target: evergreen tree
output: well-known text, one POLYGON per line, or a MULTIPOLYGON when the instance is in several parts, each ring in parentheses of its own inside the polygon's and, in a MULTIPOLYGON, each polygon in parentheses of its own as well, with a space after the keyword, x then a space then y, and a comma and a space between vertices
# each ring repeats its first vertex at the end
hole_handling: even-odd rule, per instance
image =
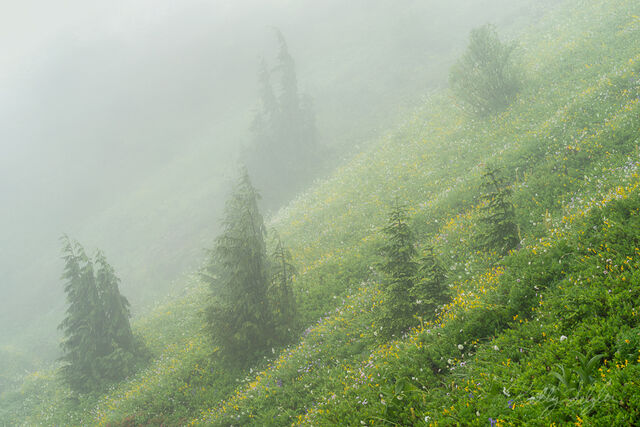
MULTIPOLYGON (((300 105, 300 97, 298 91, 298 87, 297 76, 295 70, 295 62, 289 52, 287 43, 282 33, 276 29, 276 35, 279 45, 279 51, 277 57, 278 63, 276 69, 280 73, 281 79, 279 100, 280 108, 283 114, 283 119, 288 119, 292 122, 284 125, 295 127, 299 126, 298 122, 299 116, 301 110, 300 105)), ((302 143, 305 141, 296 141, 302 143)))
POLYGON ((519 243, 519 228, 516 221, 515 207, 511 201, 512 191, 498 169, 494 167, 487 167, 483 176, 482 189, 486 203, 482 210, 482 215, 479 226, 478 243, 480 249, 494 251, 501 255, 505 255, 512 249, 516 248, 519 243))
POLYGON ((119 279, 116 275, 113 267, 108 264, 103 253, 98 251, 94 259, 94 264, 96 268, 96 286, 102 310, 101 341, 100 357, 97 362, 101 364, 101 371, 104 378, 110 381, 116 381, 133 372, 135 361, 136 345, 129 321, 130 316, 129 302, 119 291, 119 279))
POLYGON ((432 246, 428 246, 419 262, 418 273, 413 291, 413 295, 417 306, 417 312, 423 315, 428 319, 435 317, 436 310, 450 300, 450 292, 446 282, 447 278, 445 269, 436 255, 432 246))
POLYGON ((212 291, 212 300, 206 312, 207 324, 212 337, 220 352, 228 361, 242 365, 252 361, 274 343, 274 323, 268 300, 267 258, 265 240, 265 226, 257 205, 259 197, 245 169, 225 207, 225 215, 222 224, 222 232, 217 238, 203 277, 209 281, 212 291))
POLYGON ((463 110, 473 115, 483 116, 504 110, 515 98, 520 88, 521 84, 511 58, 515 45, 501 43, 494 25, 486 25, 471 31, 469 44, 466 52, 451 69, 449 81, 452 90, 458 99, 463 110))
POLYGON ((64 355, 60 358, 63 363, 61 370, 64 379, 73 390, 82 393, 101 387, 101 377, 95 366, 95 358, 98 353, 99 343, 97 339, 101 334, 102 312, 94 279, 93 266, 82 247, 77 243, 72 243, 67 236, 63 237, 65 268, 62 277, 66 282, 65 289, 68 305, 65 318, 59 326, 63 333, 63 340, 61 345, 64 355))
POLYGON ((298 190, 321 170, 324 156, 318 143, 312 102, 310 98, 299 93, 295 64, 283 35, 276 30, 279 47, 275 66, 271 71, 263 59, 258 75, 260 102, 251 126, 252 140, 243 153, 244 160, 251 175, 260 183, 267 207, 274 207, 298 190))
POLYGON ((279 108, 278 103, 271 81, 271 75, 266 62, 263 58, 260 65, 258 80, 259 80, 261 107, 262 111, 256 116, 264 115, 267 123, 272 124, 274 121, 279 108))
POLYGON ((277 233, 274 231, 274 247, 271 257, 271 282, 269 290, 269 297, 271 304, 271 308, 274 318, 276 335, 280 343, 285 343, 292 338, 292 330, 296 316, 296 310, 295 299, 292 287, 292 278, 296 273, 295 268, 291 262, 291 255, 288 249, 285 247, 277 233))
POLYGON ((63 351, 61 372, 64 379, 74 391, 81 393, 99 390, 109 383, 120 380, 133 371, 136 351, 134 339, 129 322, 130 315, 126 298, 120 294, 118 287, 119 279, 100 251, 93 260, 87 256, 82 246, 63 236, 63 256, 65 267, 62 278, 66 280, 65 290, 69 306, 65 318, 59 327, 63 332, 63 340, 61 346, 63 351))
POLYGON ((417 267, 415 260, 416 252, 414 245, 414 236, 409 226, 406 208, 396 202, 390 214, 387 225, 382 230, 386 238, 382 251, 384 258, 379 267, 386 277, 384 283, 384 300, 378 317, 383 327, 383 338, 387 338, 404 330, 411 324, 412 317, 415 311, 415 302, 412 297, 414 283, 417 267))

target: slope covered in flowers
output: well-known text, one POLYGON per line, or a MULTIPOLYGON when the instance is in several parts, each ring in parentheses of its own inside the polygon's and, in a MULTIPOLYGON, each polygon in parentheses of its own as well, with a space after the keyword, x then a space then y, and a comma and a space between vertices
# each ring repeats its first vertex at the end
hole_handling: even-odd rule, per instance
POLYGON ((203 332, 201 311, 207 292, 195 277, 187 295, 163 306, 136 326, 153 354, 147 367, 103 396, 92 396, 70 405, 67 391, 46 372, 32 377, 21 391, 33 397, 8 418, 32 424, 132 425, 150 423, 217 425, 382 425, 386 424, 487 425, 563 422, 625 423, 638 417, 639 334, 640 230, 636 221, 639 206, 640 82, 640 4, 631 0, 567 0, 521 38, 518 53, 526 84, 516 103, 499 116, 475 121, 457 110, 447 93, 437 94, 397 128, 277 214, 271 222, 291 249, 298 272, 295 283, 303 333, 299 341, 246 372, 226 370, 217 364, 214 350, 203 332), (382 342, 374 314, 381 299, 378 250, 388 208, 396 197, 408 205, 420 250, 430 244, 445 263, 455 298, 430 322, 416 319, 415 327, 390 342, 382 342), (481 172, 487 162, 501 166, 511 180, 523 247, 505 258, 475 250, 474 231, 479 216, 481 172), (578 356, 600 357, 589 372, 578 356))
MULTIPOLYGON (((542 30, 523 41, 523 61, 531 73, 528 90, 510 110, 489 122, 474 122, 459 115, 444 98, 434 100, 403 127, 279 215, 274 221, 293 245, 298 262, 304 266, 298 284, 313 313, 318 301, 359 281, 377 279, 370 271, 389 202, 396 196, 410 202, 415 229, 445 257, 458 296, 434 324, 423 325, 395 342, 372 346, 370 353, 359 351, 345 357, 329 339, 301 359, 306 337, 301 346, 240 388, 231 399, 212 407, 193 423, 279 425, 297 422, 318 425, 440 422, 485 424, 539 419, 541 425, 558 420, 579 422, 619 409, 618 423, 628 422, 638 415, 630 409, 637 395, 616 396, 616 382, 588 383, 578 391, 556 384, 548 371, 561 368, 572 373, 578 353, 561 353, 560 342, 588 357, 603 353, 605 373, 615 365, 636 368, 637 356, 631 350, 624 360, 616 360, 616 336, 609 329, 627 328, 635 338, 638 299, 633 283, 619 293, 605 289, 611 299, 633 296, 621 318, 605 308, 599 315, 591 312, 589 299, 603 290, 600 282, 593 283, 593 295, 566 297, 567 289, 586 268, 598 267, 596 258, 574 260, 573 246, 586 252, 584 218, 594 209, 605 209, 610 202, 630 197, 636 201, 638 146, 640 134, 638 41, 640 34, 639 5, 629 1, 603 2, 569 1, 563 12, 551 17, 542 30), (489 268, 493 255, 475 253, 471 241, 477 210, 478 183, 482 162, 494 161, 511 171, 525 247, 501 262, 499 267, 489 268), (554 321, 562 310, 579 312, 585 330, 568 337, 567 325, 554 321), (610 319, 604 330, 595 328, 590 315, 602 317, 605 312, 610 319), (589 333, 608 344, 591 347, 584 342, 589 333), (553 306, 546 312, 543 285, 553 306), (606 405, 623 396, 621 408, 606 405), (531 316, 545 306, 535 325, 531 316), (516 405, 529 407, 514 417, 516 405), (479 397, 478 386, 491 389, 479 397)), ((378 327, 362 314, 362 323, 352 322, 336 330, 354 337, 367 348, 377 341, 372 336, 378 327)), ((623 338, 629 348, 637 347, 637 339, 623 338)))

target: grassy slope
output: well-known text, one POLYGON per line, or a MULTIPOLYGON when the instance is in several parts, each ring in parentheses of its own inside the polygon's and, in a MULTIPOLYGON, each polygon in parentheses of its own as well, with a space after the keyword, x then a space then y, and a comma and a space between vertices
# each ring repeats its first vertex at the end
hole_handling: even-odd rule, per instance
MULTIPOLYGON (((634 181, 638 119, 637 55, 638 7, 631 2, 573 2, 528 40, 523 41, 523 60, 531 72, 529 88, 515 107, 491 122, 473 123, 461 117, 444 99, 436 101, 373 151, 362 156, 326 184, 291 207, 277 223, 288 241, 293 243, 299 264, 306 266, 299 281, 307 314, 323 300, 371 277, 368 267, 375 263, 375 246, 388 202, 396 193, 415 208, 414 223, 426 242, 431 234, 442 256, 446 256, 459 293, 448 320, 453 324, 473 328, 475 324, 457 323, 458 313, 470 307, 487 307, 496 296, 488 290, 501 284, 501 269, 488 270, 485 256, 474 253, 468 242, 476 218, 475 199, 478 187, 479 163, 492 160, 512 171, 523 231, 534 258, 538 239, 550 233, 545 217, 558 227, 566 226, 562 218, 585 211, 592 199, 608 198, 609 190, 629 180, 634 181)), ((244 424, 257 417, 256 425, 266 423, 284 424, 306 412, 299 420, 330 424, 347 420, 351 423, 380 421, 386 411, 379 398, 397 391, 398 378, 419 378, 420 368, 428 366, 429 356, 411 360, 413 344, 423 337, 419 332, 392 346, 377 347, 368 358, 356 345, 351 355, 343 355, 352 339, 368 348, 375 340, 368 313, 376 303, 374 283, 357 294, 354 299, 368 298, 368 309, 346 302, 343 311, 324 319, 297 348, 292 349, 225 403, 215 407, 199 421, 244 424), (336 331, 327 338, 327 329, 336 331)), ((445 349, 440 357, 454 359, 459 353, 447 351, 445 343, 488 338, 471 335, 467 337, 447 336, 431 344, 445 349)), ((422 377, 426 384, 444 382, 452 378, 422 377)), ((503 312, 491 329, 506 327, 503 312)), ((439 387, 424 394, 426 402, 438 395, 439 387)), ((388 420, 408 422, 403 413, 396 413, 388 420)), ((459 335, 455 326, 446 331, 459 335)))
MULTIPOLYGON (((202 126, 192 126, 183 138, 192 139, 188 149, 152 171, 139 165, 137 179, 111 199, 107 197, 102 206, 82 221, 69 219, 56 231, 45 225, 49 237, 38 238, 32 251, 16 236, 25 254, 31 254, 27 264, 13 263, 5 282, 19 284, 31 283, 32 298, 23 298, 0 312, 0 342, 0 392, 18 387, 27 371, 44 368, 59 356, 59 335, 54 327, 62 320, 65 305, 62 287, 57 283, 60 268, 58 234, 63 231, 91 248, 101 247, 122 279, 121 290, 131 303, 134 317, 144 316, 152 303, 183 285, 182 274, 197 267, 202 258, 202 248, 210 245, 216 230, 227 187, 224 177, 233 171, 232 153, 210 142, 226 134, 226 140, 243 140, 249 112, 242 113, 227 105, 225 117, 219 117, 216 112, 202 113, 190 118, 194 124, 201 119, 202 126), (37 310, 26 309, 26 302, 37 310)), ((455 0, 465 6, 454 18, 442 19, 444 13, 452 4, 438 5, 433 2, 415 2, 394 12, 395 19, 388 20, 390 4, 371 5, 366 1, 345 6, 334 1, 341 11, 338 21, 331 5, 322 5, 325 16, 314 16, 314 21, 330 20, 335 31, 329 38, 322 30, 323 25, 310 25, 301 32, 298 24, 314 13, 301 6, 288 8, 287 17, 299 16, 281 28, 285 34, 304 34, 304 49, 298 46, 294 37, 290 40, 304 91, 314 95, 321 140, 330 145, 334 164, 360 150, 360 146, 405 115, 427 93, 446 82, 447 69, 466 43, 468 29, 492 18, 508 37, 536 18, 557 0, 491 0, 478 4, 455 0), (331 52, 331 62, 319 52, 331 52), (367 5, 367 13, 357 12, 362 5, 367 5)), ((243 95, 235 100, 242 104, 243 95)))
MULTIPOLYGON (((579 394, 563 389, 552 394, 553 383, 544 370, 558 362, 567 367, 573 363, 560 346, 565 345, 614 358, 615 328, 635 326, 633 312, 595 331, 603 337, 599 346, 586 347, 588 332, 570 333, 595 322, 583 312, 555 322, 560 309, 578 312, 588 301, 581 294, 565 292, 584 268, 598 266, 596 258, 585 261, 575 255, 565 270, 547 266, 561 264, 569 246, 582 254, 588 246, 581 221, 591 207, 634 193, 639 126, 637 52, 640 25, 640 6, 626 0, 590 1, 572 0, 522 41, 521 53, 529 82, 517 105, 491 121, 475 122, 461 116, 445 95, 437 97, 386 138, 278 214, 272 223, 291 247, 300 272, 296 282, 304 325, 310 325, 299 344, 285 351, 253 373, 223 372, 213 360, 197 314, 206 291, 194 280, 191 296, 161 308, 136 326, 157 356, 148 368, 99 399, 89 398, 74 409, 63 401, 67 393, 53 381, 32 376, 21 391, 31 396, 22 410, 15 410, 7 417, 33 423, 203 422, 217 424, 288 424, 295 420, 314 424, 434 421, 488 424, 489 417, 514 422, 530 417, 576 421, 575 416, 595 417, 599 414, 582 410, 596 401, 606 410, 614 399, 610 384, 638 367, 633 359, 607 377, 579 394), (457 297, 437 323, 421 327, 395 342, 379 345, 372 313, 379 300, 376 251, 388 204, 396 196, 408 201, 421 243, 433 242, 447 265, 457 297), (480 164, 490 161, 503 165, 512 177, 526 248, 491 269, 493 254, 474 253, 471 242, 477 211, 480 164), (544 294, 530 295, 531 284, 546 288, 544 294), (530 401, 545 392, 552 397, 530 401), (524 346, 519 340, 536 336, 524 346), (568 343, 557 339, 561 334, 569 337, 568 343), (541 308, 531 311, 532 300, 541 308)), ((620 404, 619 414, 631 413, 620 404)))

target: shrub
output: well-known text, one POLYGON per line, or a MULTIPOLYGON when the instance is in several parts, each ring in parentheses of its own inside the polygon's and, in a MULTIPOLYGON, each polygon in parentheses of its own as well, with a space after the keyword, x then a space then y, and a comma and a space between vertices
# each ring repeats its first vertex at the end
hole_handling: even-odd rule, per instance
POLYGON ((501 42, 493 25, 486 25, 471 31, 469 44, 466 52, 451 69, 449 79, 451 88, 459 102, 459 106, 466 112, 476 116, 483 116, 504 110, 513 100, 518 93, 521 83, 511 59, 515 45, 501 42))

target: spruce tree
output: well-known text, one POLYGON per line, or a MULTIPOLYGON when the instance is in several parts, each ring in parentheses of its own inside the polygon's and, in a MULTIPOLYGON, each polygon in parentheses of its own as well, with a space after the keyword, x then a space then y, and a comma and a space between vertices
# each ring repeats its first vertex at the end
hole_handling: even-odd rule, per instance
POLYGON ((204 276, 211 286, 212 300, 206 312, 207 324, 214 343, 224 358, 229 362, 243 366, 252 361, 274 343, 274 325, 268 299, 267 255, 265 241, 265 228, 262 216, 258 209, 258 193, 252 184, 245 169, 226 203, 221 235, 217 237, 204 276))
POLYGON ((512 190, 507 184, 505 179, 496 167, 487 167, 483 175, 481 188, 483 192, 483 197, 486 203, 481 210, 482 215, 478 229, 478 245, 480 249, 494 251, 501 255, 505 255, 519 244, 519 228, 516 221, 515 207, 511 201, 512 190))
POLYGON ((413 315, 415 311, 415 302, 412 295, 417 266, 415 261, 416 251, 414 247, 415 240, 409 225, 407 212, 405 207, 396 202, 390 214, 387 225, 382 230, 386 239, 382 249, 383 261, 379 264, 381 271, 386 275, 383 283, 384 299, 378 318, 383 328, 382 338, 387 338, 404 330, 411 324, 413 315))

